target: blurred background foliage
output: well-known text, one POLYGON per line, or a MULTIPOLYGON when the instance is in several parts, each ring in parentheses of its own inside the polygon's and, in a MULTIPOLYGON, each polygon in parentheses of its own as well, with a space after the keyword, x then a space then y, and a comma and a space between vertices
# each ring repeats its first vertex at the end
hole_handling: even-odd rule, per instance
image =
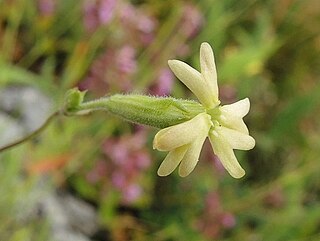
POLYGON ((174 174, 164 178, 157 177, 156 171, 165 154, 152 150, 152 141, 156 129, 133 125, 103 112, 98 112, 82 117, 61 117, 53 123, 39 136, 32 141, 0 154, 0 240, 13 241, 38 240, 169 240, 320 240, 320 122, 320 2, 316 0, 204 0, 198 1, 122 0, 0 0, 0 141, 3 145, 37 128, 63 101, 63 96, 68 89, 76 86, 88 90, 88 99, 116 93, 142 93, 156 95, 170 95, 181 98, 195 98, 172 74, 167 67, 167 59, 180 59, 199 67, 198 54, 200 43, 206 41, 214 47, 219 79, 222 103, 229 103, 248 96, 251 101, 251 110, 246 120, 257 147, 248 152, 237 152, 238 157, 248 174, 241 180, 236 180, 227 175, 207 144, 203 150, 198 166, 188 178, 181 178, 174 174))

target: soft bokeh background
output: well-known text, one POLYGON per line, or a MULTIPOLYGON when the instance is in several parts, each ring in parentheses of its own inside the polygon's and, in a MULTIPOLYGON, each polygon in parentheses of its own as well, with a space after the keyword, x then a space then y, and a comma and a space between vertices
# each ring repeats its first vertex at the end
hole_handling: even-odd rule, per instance
POLYGON ((35 139, 18 147, 0 154, 0 240, 13 241, 39 240, 68 241, 185 240, 247 240, 251 241, 320 240, 320 25, 320 0, 214 0, 190 1, 134 0, 0 0, 0 144, 4 145, 37 128, 63 101, 63 95, 70 88, 77 86, 88 91, 88 99, 116 93, 140 93, 190 98, 195 98, 172 74, 167 67, 167 60, 173 58, 183 60, 198 68, 199 46, 205 40, 213 46, 216 58, 222 103, 229 103, 248 96, 251 101, 251 110, 245 120, 257 144, 252 151, 236 153, 248 174, 240 180, 233 179, 224 171, 207 142, 195 171, 188 178, 180 178, 176 173, 164 178, 157 177, 156 171, 165 154, 152 150, 152 139, 157 130, 127 123, 102 111, 81 117, 60 117, 35 139))

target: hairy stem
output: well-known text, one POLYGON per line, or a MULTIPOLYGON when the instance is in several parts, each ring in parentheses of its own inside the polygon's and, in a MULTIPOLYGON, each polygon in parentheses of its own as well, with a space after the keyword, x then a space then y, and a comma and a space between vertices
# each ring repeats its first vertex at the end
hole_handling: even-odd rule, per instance
POLYGON ((18 140, 11 143, 2 147, 0 147, 0 152, 2 152, 14 147, 15 147, 28 141, 32 139, 44 130, 45 130, 48 125, 60 114, 60 111, 56 111, 48 117, 46 121, 37 129, 33 131, 27 135, 18 140))

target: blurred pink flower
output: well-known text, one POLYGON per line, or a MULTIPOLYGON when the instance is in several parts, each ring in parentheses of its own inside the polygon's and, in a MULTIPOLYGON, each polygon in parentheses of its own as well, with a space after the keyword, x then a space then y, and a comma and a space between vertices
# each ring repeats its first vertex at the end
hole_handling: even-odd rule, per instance
POLYGON ((120 7, 120 11, 119 15, 121 20, 124 22, 130 22, 133 18, 134 20, 135 14, 135 10, 134 6, 128 3, 122 3, 120 7))
POLYGON ((150 157, 146 151, 145 145, 146 143, 146 131, 142 130, 132 134, 122 135, 121 137, 115 138, 110 138, 106 140, 103 146, 103 150, 106 155, 111 159, 114 164, 121 166, 125 166, 132 162, 135 168, 144 168, 150 166, 150 157))
POLYGON ((220 99, 225 103, 232 103, 236 101, 237 93, 237 91, 235 87, 230 85, 221 85, 219 92, 220 92, 220 99))
POLYGON ((89 183, 96 183, 100 181, 107 175, 108 168, 108 164, 103 160, 100 160, 96 162, 94 167, 87 173, 86 177, 89 183))
POLYGON ((112 182, 114 186, 120 189, 123 189, 125 187, 126 183, 126 178, 124 174, 125 173, 115 171, 114 173, 113 171, 112 178, 112 182))
POLYGON ((101 0, 100 3, 98 14, 100 22, 103 24, 107 24, 112 18, 114 14, 114 9, 116 4, 116 0, 101 0))
POLYGON ((97 18, 95 14, 95 3, 92 1, 86 1, 84 4, 84 24, 87 31, 89 31, 96 28, 98 24, 97 18))
POLYGON ((224 213, 221 218, 221 222, 224 227, 227 228, 231 228, 235 226, 236 225, 236 221, 234 215, 231 215, 233 214, 226 212, 228 213, 224 213))
POLYGON ((144 33, 149 33, 153 32, 156 26, 154 19, 151 18, 151 17, 144 15, 140 15, 137 19, 137 29, 143 32, 144 33))
POLYGON ((49 16, 53 14, 55 12, 56 8, 56 1, 54 0, 38 0, 38 7, 41 15, 49 16))
POLYGON ((140 186, 139 181, 144 172, 151 164, 151 158, 145 146, 147 139, 147 131, 143 128, 137 128, 135 133, 123 135, 120 137, 112 137, 107 139, 104 143, 102 149, 105 155, 106 159, 102 160, 98 160, 92 168, 92 169, 87 172, 86 178, 89 183, 102 185, 107 188, 101 188, 104 190, 110 190, 110 186, 121 193, 121 200, 123 204, 129 204, 136 201, 143 193, 143 188, 140 186))
POLYGON ((136 60, 135 58, 136 52, 134 48, 128 45, 124 45, 118 52, 116 58, 116 63, 120 72, 128 74, 134 73, 136 69, 136 60))
POLYGON ((127 92, 131 90, 132 86, 131 77, 135 73, 136 69, 136 62, 135 49, 129 45, 125 45, 120 48, 116 49, 111 48, 106 50, 104 54, 103 54, 93 62, 88 74, 85 78, 79 85, 79 89, 86 89, 95 92, 99 95, 103 95, 108 92, 112 91, 117 92, 127 92))
POLYGON ((145 152, 140 152, 135 158, 136 162, 136 166, 137 168, 142 170, 147 168, 149 167, 151 163, 149 153, 145 152))
POLYGON ((110 160, 112 164, 112 168, 111 181, 115 188, 121 192, 122 196, 122 200, 126 205, 137 200, 143 192, 143 191, 138 182, 138 180, 143 171, 149 167, 151 163, 151 158, 145 147, 146 141, 146 131, 143 129, 141 129, 136 132, 132 134, 123 135, 117 138, 113 138, 106 140, 103 146, 104 153, 110 160))
POLYGON ((208 194, 205 200, 205 204, 209 211, 209 212, 213 212, 214 215, 220 208, 220 201, 219 196, 217 192, 212 192, 208 194))
POLYGON ((181 57, 185 57, 189 55, 190 53, 190 46, 185 43, 180 43, 179 47, 178 45, 176 49, 176 54, 181 57))
POLYGON ((148 45, 153 40, 154 36, 154 31, 157 25, 156 19, 154 18, 146 12, 140 9, 129 3, 122 3, 119 9, 119 15, 122 25, 128 35, 128 32, 131 38, 137 38, 138 41, 144 45, 148 45))
POLYGON ((150 88, 150 93, 154 95, 161 96, 165 96, 170 94, 172 89, 173 84, 174 76, 171 71, 167 68, 165 68, 161 70, 159 75, 156 80, 154 85, 150 88))
POLYGON ((205 206, 202 214, 198 220, 197 224, 197 228, 207 237, 211 239, 215 239, 219 238, 222 232, 226 229, 233 228, 236 224, 236 220, 233 214, 224 210, 221 204, 219 194, 216 192, 212 192, 207 195, 205 202, 205 206))
POLYGON ((267 207, 272 208, 282 208, 285 203, 285 196, 282 188, 276 186, 266 195, 264 199, 264 203, 267 207))
POLYGON ((187 5, 184 5, 182 22, 181 23, 181 31, 187 38, 191 38, 195 36, 199 31, 204 22, 204 19, 201 13, 195 6, 190 4, 185 4, 187 5))
POLYGON ((142 194, 142 189, 139 185, 132 183, 125 188, 122 197, 123 195, 123 202, 127 204, 129 204, 137 200, 142 194))
POLYGON ((116 3, 116 0, 89 0, 85 1, 83 6, 84 14, 84 25, 87 31, 92 32, 96 30, 96 28, 100 26, 100 25, 104 25, 108 23, 112 20, 116 3))

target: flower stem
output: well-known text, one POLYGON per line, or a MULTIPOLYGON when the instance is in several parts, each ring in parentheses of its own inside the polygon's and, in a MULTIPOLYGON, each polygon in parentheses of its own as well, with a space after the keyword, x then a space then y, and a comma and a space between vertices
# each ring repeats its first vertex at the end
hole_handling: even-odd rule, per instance
POLYGON ((11 143, 2 147, 0 147, 0 152, 2 152, 14 147, 15 147, 28 141, 32 139, 44 130, 45 130, 48 125, 61 113, 60 111, 56 111, 48 117, 46 121, 37 129, 33 131, 27 135, 18 140, 11 143))

